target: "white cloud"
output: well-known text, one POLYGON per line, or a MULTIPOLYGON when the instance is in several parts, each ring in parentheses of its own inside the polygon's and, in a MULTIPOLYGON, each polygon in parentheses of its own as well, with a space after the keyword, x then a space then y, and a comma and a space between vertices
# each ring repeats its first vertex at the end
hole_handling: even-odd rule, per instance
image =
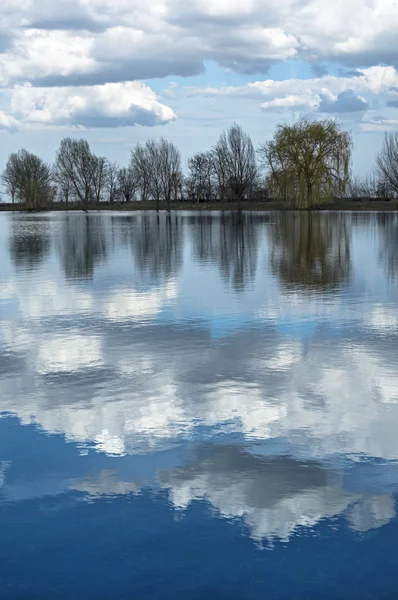
POLYGON ((242 86, 224 86, 199 89, 191 88, 187 93, 192 95, 244 97, 264 100, 261 104, 262 110, 301 109, 317 110, 321 112, 359 112, 368 108, 366 99, 362 95, 379 102, 383 96, 386 102, 388 97, 398 86, 398 71, 393 67, 376 66, 364 69, 358 69, 358 75, 350 77, 325 76, 307 79, 295 79, 255 81, 242 86))
POLYGON ((5 129, 3 130, 8 130, 13 131, 17 129, 18 129, 19 125, 18 121, 11 115, 8 115, 1 111, 0 112, 0 130, 5 129))
POLYGON ((368 132, 379 132, 398 131, 398 119, 391 119, 382 117, 377 117, 364 120, 361 124, 361 130, 368 132))
POLYGON ((0 57, 0 76, 4 86, 14 82, 54 76, 68 77, 81 73, 99 75, 98 83, 113 81, 112 72, 120 70, 120 62, 142 74, 131 79, 153 77, 156 71, 164 75, 197 73, 204 60, 214 60, 233 70, 251 72, 265 71, 271 63, 296 56, 315 62, 319 60, 337 60, 355 66, 396 63, 397 53, 395 41, 398 19, 395 3, 388 0, 353 0, 349 3, 339 0, 332 5, 326 0, 280 0, 252 0, 247 3, 199 0, 188 4, 179 0, 159 0, 144 5, 138 0, 76 0, 53 3, 47 0, 40 3, 20 0, 16 2, 5 1, 0 27, 9 32, 12 40, 7 49, 0 57))
POLYGON ((0 87, 7 87, 11 82, 42 79, 56 74, 65 77, 80 73, 90 73, 95 67, 95 61, 90 55, 90 48, 93 42, 89 37, 68 32, 24 29, 20 32, 13 41, 13 47, 0 55, 0 87))
MULTIPOLYGON (((180 0, 158 0, 144 4, 138 0, 62 0, 58 2, 26 0, 4 0, 0 20, 0 85, 12 98, 13 107, 0 113, 0 129, 14 131, 19 128, 41 129, 57 126, 110 127, 140 124, 152 126, 169 122, 176 118, 176 110, 161 103, 151 89, 138 82, 169 76, 194 76, 202 73, 208 61, 214 61, 228 72, 266 73, 271 65, 297 58, 311 65, 319 72, 323 64, 330 61, 353 68, 371 67, 362 78, 326 77, 320 79, 275 81, 269 83, 268 90, 251 88, 224 89, 223 94, 247 96, 256 95, 262 99, 262 109, 268 111, 315 111, 329 113, 360 114, 380 101, 395 106, 394 83, 377 82, 377 73, 371 74, 371 68, 381 70, 380 64, 397 65, 398 53, 395 39, 398 26, 398 12, 391 0, 353 0, 349 3, 339 0, 332 5, 326 0, 251 0, 247 3, 200 0, 187 3, 180 0), (369 74, 375 87, 368 87, 362 82, 369 74), (34 85, 39 91, 29 91, 27 83, 34 85), (14 94, 10 91, 16 85, 20 86, 14 94)), ((367 131, 378 131, 395 127, 393 119, 383 126, 369 122, 362 127, 367 131)), ((177 104, 181 93, 169 90, 165 93, 177 104)), ((182 113, 189 103, 182 93, 182 113)), ((393 67, 384 67, 385 78, 388 70, 396 76, 393 67)), ((197 116, 197 107, 189 109, 197 116)))
POLYGON ((28 84, 17 86, 11 91, 10 112, 8 119, 10 123, 18 123, 23 126, 36 125, 46 126, 55 125, 63 126, 106 127, 114 127, 139 124, 151 126, 166 123, 175 119, 176 115, 172 109, 158 101, 155 93, 147 85, 137 82, 126 82, 122 83, 111 83, 99 86, 69 88, 63 87, 38 88, 28 84))

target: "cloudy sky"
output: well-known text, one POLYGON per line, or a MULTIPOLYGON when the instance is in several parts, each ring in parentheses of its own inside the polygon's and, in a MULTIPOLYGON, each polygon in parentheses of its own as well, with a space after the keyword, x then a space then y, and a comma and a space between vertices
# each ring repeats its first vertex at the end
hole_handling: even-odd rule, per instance
POLYGON ((269 138, 277 122, 294 120, 303 115, 314 117, 336 117, 353 132, 356 144, 354 170, 363 174, 372 168, 374 156, 385 132, 398 129, 398 53, 396 41, 398 22, 398 0, 283 0, 191 0, 155 0, 146 3, 132 0, 3 0, 0 20, 0 166, 4 164, 9 153, 23 146, 51 161, 61 137, 65 135, 85 136, 95 151, 121 163, 127 161, 130 149, 137 141, 164 135, 179 145, 185 159, 192 151, 205 149, 215 142, 221 130, 236 120, 251 134, 256 145, 269 138))

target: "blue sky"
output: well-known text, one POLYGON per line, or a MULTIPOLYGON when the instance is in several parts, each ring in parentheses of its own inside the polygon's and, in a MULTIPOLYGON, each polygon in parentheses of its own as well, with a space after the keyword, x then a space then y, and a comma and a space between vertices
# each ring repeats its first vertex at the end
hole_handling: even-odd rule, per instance
POLYGON ((0 166, 4 165, 9 153, 24 147, 52 161, 60 139, 66 135, 87 138, 95 152, 123 164, 128 161, 130 149, 139 141, 165 136, 179 145, 184 162, 196 150, 204 150, 214 144, 221 132, 235 121, 250 133, 256 146, 270 138, 278 122, 293 121, 304 115, 313 118, 336 118, 353 133, 354 144, 353 171, 363 175, 372 169, 385 132, 398 129, 398 52, 396 42, 398 12, 395 0, 354 0, 349 3, 339 0, 332 5, 326 0, 254 0, 244 3, 233 0, 195 0, 186 4, 178 0, 155 0, 147 6, 138 0, 71 0, 54 3, 49 0, 4 0, 0 20, 0 166))

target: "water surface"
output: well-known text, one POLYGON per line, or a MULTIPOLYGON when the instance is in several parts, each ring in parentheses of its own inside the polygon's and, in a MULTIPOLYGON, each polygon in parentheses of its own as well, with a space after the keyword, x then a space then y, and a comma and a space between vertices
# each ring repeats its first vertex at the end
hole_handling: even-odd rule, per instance
POLYGON ((169 214, 0 214, 0 598, 87 599, 263 598, 392 599, 397 595, 398 393, 398 215, 391 213, 267 213, 228 214, 188 213, 169 214))

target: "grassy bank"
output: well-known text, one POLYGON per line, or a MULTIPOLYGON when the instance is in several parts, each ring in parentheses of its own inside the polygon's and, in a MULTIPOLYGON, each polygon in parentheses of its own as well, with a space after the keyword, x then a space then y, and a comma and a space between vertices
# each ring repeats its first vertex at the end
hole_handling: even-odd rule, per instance
MULTIPOLYGON (((169 209, 173 211, 184 211, 189 210, 210 211, 239 210, 239 209, 251 211, 273 211, 298 210, 293 206, 278 202, 273 202, 252 203, 241 203, 240 205, 236 203, 191 203, 187 202, 179 203, 171 203, 169 209)), ((110 203, 92 204, 85 206, 78 204, 71 204, 67 205, 57 203, 40 210, 45 212, 82 211, 155 211, 156 209, 153 202, 130 202, 128 203, 110 203)), ((368 201, 364 200, 359 201, 346 199, 323 204, 310 210, 317 211, 398 211, 398 200, 385 201, 373 200, 368 201)), ((36 210, 27 211, 24 205, 16 204, 0 203, 0 211, 40 212, 36 210)), ((165 205, 162 205, 161 210, 166 210, 165 205)))

